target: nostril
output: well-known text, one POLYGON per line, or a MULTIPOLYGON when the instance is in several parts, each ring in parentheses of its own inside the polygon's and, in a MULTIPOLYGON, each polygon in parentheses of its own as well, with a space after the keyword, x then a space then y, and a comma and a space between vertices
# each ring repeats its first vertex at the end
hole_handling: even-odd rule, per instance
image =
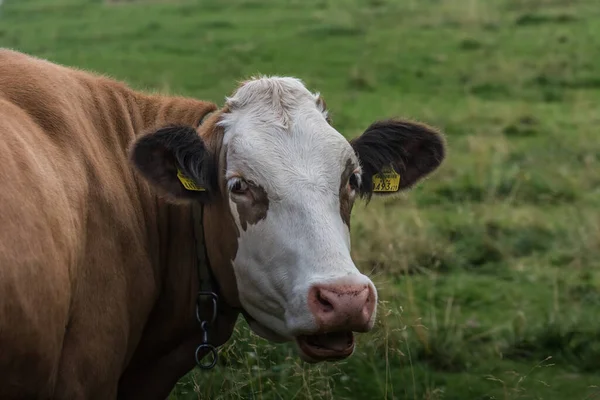
POLYGON ((334 307, 332 303, 324 297, 323 298, 322 292, 321 290, 317 290, 316 297, 323 311, 328 312, 329 312, 333 311, 334 307))

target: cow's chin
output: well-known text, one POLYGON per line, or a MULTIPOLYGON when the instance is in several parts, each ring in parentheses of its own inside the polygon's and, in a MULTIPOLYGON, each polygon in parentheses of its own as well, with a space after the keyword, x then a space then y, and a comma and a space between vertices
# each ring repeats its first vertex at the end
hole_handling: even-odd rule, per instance
POLYGON ((250 317, 246 315, 246 320, 249 326, 254 333, 259 336, 269 341, 277 343, 289 342, 292 339, 285 337, 266 327, 250 317))
POLYGON ((317 334, 307 335, 302 335, 295 338, 300 351, 300 356, 305 362, 312 363, 316 363, 324 361, 335 361, 344 359, 352 355, 355 347, 354 336, 352 332, 348 331, 344 332, 337 332, 317 334))

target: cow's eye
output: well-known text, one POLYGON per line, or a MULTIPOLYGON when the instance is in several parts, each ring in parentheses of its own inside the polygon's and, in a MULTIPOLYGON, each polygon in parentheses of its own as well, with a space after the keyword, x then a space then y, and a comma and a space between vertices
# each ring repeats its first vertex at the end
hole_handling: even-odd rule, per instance
POLYGON ((228 187, 230 192, 234 194, 244 194, 248 191, 248 186, 247 182, 240 178, 232 178, 228 183, 228 187))
POLYGON ((349 181, 349 185, 352 190, 354 190, 354 191, 359 189, 361 182, 361 178, 359 174, 358 173, 354 173, 350 176, 349 181))

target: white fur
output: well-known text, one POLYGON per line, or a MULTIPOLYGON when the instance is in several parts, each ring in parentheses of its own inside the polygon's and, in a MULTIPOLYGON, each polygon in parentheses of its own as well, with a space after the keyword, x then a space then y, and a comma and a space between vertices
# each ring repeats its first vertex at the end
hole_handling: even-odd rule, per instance
POLYGON ((261 186, 268 194, 269 208, 265 219, 242 230, 234 202, 230 201, 232 212, 241 234, 238 240, 238 253, 233 263, 242 304, 259 325, 252 326, 256 333, 270 339, 290 339, 300 334, 311 334, 317 327, 307 305, 308 290, 312 284, 332 282, 344 276, 356 283, 373 283, 357 270, 350 256, 350 239, 349 232, 340 215, 339 189, 341 175, 350 157, 358 167, 358 161, 348 141, 327 123, 324 112, 317 103, 318 94, 311 94, 299 79, 264 76, 247 82, 226 102, 231 110, 219 124, 224 127, 227 163, 226 178, 240 176, 261 186))

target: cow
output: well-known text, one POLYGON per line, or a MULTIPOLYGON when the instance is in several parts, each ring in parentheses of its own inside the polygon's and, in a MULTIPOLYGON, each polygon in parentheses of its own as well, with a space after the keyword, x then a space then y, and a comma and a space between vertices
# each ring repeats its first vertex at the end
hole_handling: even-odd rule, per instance
POLYGON ((299 357, 308 363, 341 360, 354 353, 354 333, 373 330, 379 294, 370 278, 360 272, 350 256, 350 219, 355 200, 394 195, 412 187, 439 167, 445 156, 446 142, 440 130, 419 122, 395 118, 374 121, 362 134, 349 141, 333 127, 323 96, 312 92, 297 77, 257 76, 241 82, 220 107, 212 102, 135 90, 124 82, 93 72, 65 66, 14 50, 1 49, 0 60, 0 399, 165 399, 181 377, 216 354, 216 349, 228 341, 239 317, 245 318, 254 333, 272 342, 295 342, 299 357))

